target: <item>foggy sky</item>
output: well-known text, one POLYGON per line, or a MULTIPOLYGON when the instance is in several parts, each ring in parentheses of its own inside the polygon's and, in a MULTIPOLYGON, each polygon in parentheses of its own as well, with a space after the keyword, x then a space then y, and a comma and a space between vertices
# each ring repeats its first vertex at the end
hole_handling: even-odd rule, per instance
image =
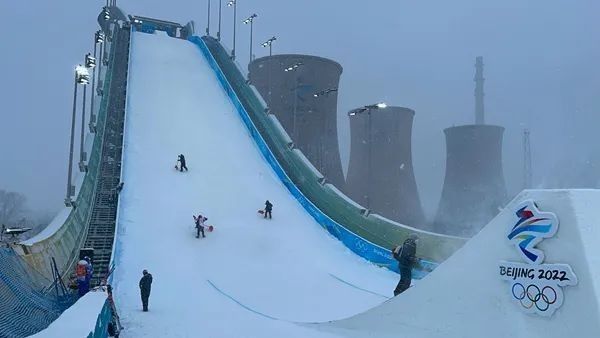
MULTIPOLYGON (((437 208, 445 167, 445 143, 443 129, 450 126, 474 123, 473 77, 475 56, 482 55, 485 63, 486 123, 504 126, 504 170, 510 197, 522 188, 522 128, 531 129, 534 182, 535 187, 600 187, 600 145, 598 141, 600 76, 600 28, 598 22, 600 4, 597 0, 409 1, 277 0, 238 0, 237 56, 240 64, 247 66, 249 29, 240 22, 253 12, 258 14, 254 27, 255 54, 258 58, 269 52, 259 44, 275 34, 274 53, 298 53, 319 55, 339 62, 344 68, 339 91, 338 126, 343 167, 347 167, 349 147, 349 126, 346 113, 350 109, 380 101, 414 109, 413 156, 416 177, 425 211, 431 216, 437 208)), ((26 193, 31 207, 38 209, 56 209, 61 206, 65 191, 72 93, 73 69, 93 47, 93 34, 98 28, 95 20, 104 1, 64 0, 60 1, 27 0, 23 1, 0 1, 0 29, 2 48, 0 55, 0 93, 3 106, 0 112, 0 188, 26 193)), ((117 1, 125 12, 184 23, 194 19, 198 33, 203 34, 206 24, 206 0, 162 0, 126 1, 117 1)), ((231 48, 232 9, 224 6, 222 34, 224 44, 231 48)), ((212 0, 213 10, 211 33, 217 32, 216 0, 212 0)))

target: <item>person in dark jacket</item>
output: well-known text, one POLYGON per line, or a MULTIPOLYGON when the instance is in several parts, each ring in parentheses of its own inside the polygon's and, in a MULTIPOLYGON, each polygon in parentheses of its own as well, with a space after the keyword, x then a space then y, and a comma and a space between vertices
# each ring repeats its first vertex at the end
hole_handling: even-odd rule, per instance
POLYGON ((180 172, 183 172, 183 170, 188 171, 188 169, 186 165, 186 161, 184 156, 185 155, 181 154, 178 156, 178 160, 180 164, 180 172))
POLYGON ((272 217, 272 209, 273 205, 267 200, 265 203, 265 207, 264 218, 267 218, 267 214, 270 220, 272 217))
POLYGON ((143 308, 143 311, 146 312, 148 311, 148 302, 150 294, 152 281, 152 276, 147 270, 143 270, 143 277, 140 279, 139 284, 140 289, 143 308))
POLYGON ((394 257, 399 263, 399 267, 401 278, 394 291, 394 296, 397 296, 409 288, 412 280, 412 269, 415 264, 419 264, 420 260, 416 256, 416 250, 418 238, 417 234, 410 234, 408 238, 404 241, 403 245, 395 247, 392 252, 394 257))
POLYGON ((200 234, 202 234, 202 238, 205 238, 205 234, 204 230, 205 226, 204 222, 208 220, 209 219, 203 216, 204 215, 199 214, 198 217, 194 216, 193 215, 194 218, 197 231, 197 235, 196 238, 200 238, 200 234))

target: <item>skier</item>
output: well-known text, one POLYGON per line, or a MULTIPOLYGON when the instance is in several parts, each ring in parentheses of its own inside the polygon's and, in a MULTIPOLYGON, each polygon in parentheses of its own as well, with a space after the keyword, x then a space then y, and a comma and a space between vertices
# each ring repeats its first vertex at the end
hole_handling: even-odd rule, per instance
POLYGON ((200 233, 202 233, 202 238, 206 237, 205 236, 204 230, 205 226, 204 222, 208 220, 209 219, 205 217, 200 214, 199 213, 198 217, 193 216, 195 221, 197 231, 197 235, 196 238, 198 238, 200 237, 200 233))
POLYGON ((267 214, 270 220, 272 217, 272 206, 273 208, 272 202, 271 204, 267 199, 265 203, 264 218, 267 218, 267 214))
POLYGON ((392 250, 393 256, 399 263, 399 267, 401 278, 394 291, 394 296, 396 296, 403 292, 410 287, 412 279, 412 269, 415 264, 419 264, 420 259, 415 256, 417 242, 419 238, 416 234, 411 233, 401 246, 397 246, 392 250))
POLYGON ((182 154, 178 155, 179 168, 180 172, 183 172, 183 170, 188 171, 188 169, 186 165, 186 161, 184 156, 185 155, 182 154))
POLYGON ((143 277, 140 279, 139 284, 140 289, 143 308, 143 311, 146 312, 148 311, 148 300, 150 295, 152 280, 152 276, 147 270, 143 270, 143 277))

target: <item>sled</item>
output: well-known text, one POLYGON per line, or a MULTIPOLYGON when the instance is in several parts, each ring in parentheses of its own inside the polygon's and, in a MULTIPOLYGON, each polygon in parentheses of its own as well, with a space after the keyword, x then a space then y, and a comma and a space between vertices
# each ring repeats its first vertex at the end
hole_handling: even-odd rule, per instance
POLYGON ((262 209, 261 209, 257 211, 258 213, 259 214, 264 215, 265 211, 262 209))

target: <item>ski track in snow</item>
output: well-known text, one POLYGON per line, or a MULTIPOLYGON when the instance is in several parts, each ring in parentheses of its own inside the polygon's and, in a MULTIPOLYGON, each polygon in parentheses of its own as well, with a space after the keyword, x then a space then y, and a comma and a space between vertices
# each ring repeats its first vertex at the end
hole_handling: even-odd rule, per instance
POLYGON ((156 34, 133 33, 132 38, 124 152, 123 181, 125 185, 120 198, 118 250, 113 282, 117 303, 125 330, 120 337, 333 337, 331 333, 318 332, 291 322, 320 322, 343 318, 362 312, 385 301, 382 295, 390 295, 398 280, 397 274, 373 265, 352 253, 316 223, 289 193, 263 158, 199 49, 190 42, 156 34), (143 269, 148 269, 154 278, 149 304, 150 312, 142 313, 138 283, 143 269), (192 214, 204 214, 216 229, 204 239, 196 239, 192 214), (272 220, 261 219, 257 212, 268 198, 274 204, 272 220), (185 154, 189 172, 179 173, 173 168, 179 153, 185 154))

